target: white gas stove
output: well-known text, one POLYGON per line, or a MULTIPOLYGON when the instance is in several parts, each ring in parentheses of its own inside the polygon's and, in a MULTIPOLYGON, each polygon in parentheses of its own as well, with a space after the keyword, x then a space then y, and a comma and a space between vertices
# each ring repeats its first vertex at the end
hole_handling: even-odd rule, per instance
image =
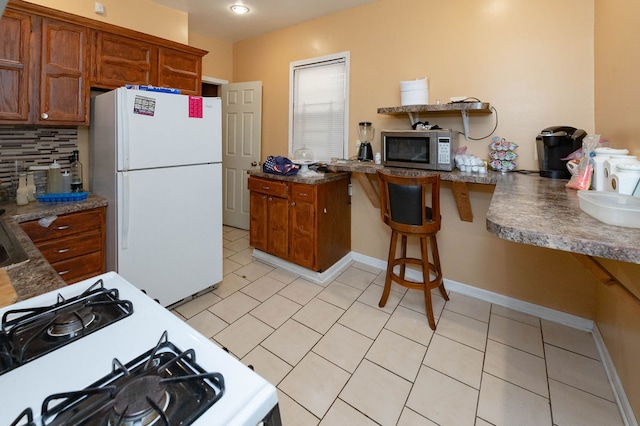
POLYGON ((0 346, 0 391, 2 395, 1 424, 33 425, 52 425, 61 424, 96 425, 119 424, 135 426, 146 424, 242 425, 281 424, 275 387, 115 273, 111 272, 0 309, 3 325, 0 338, 4 339, 4 355, 0 346), (156 412, 172 413, 177 405, 187 412, 180 421, 171 421, 156 412), (101 293, 99 302, 75 304, 90 289, 101 293), (86 412, 88 405, 99 407, 100 412, 109 412, 109 420, 97 421, 95 415, 86 412), (52 314, 34 308, 56 306, 67 318, 63 321, 53 318, 52 314), (18 326, 13 319, 28 314, 35 314, 36 319, 26 326, 18 326), (86 420, 68 420, 62 410, 67 406, 86 420), (96 305, 110 305, 110 312, 91 312, 96 305), (39 333, 44 336, 43 344, 36 344, 30 335, 39 333), (140 396, 143 382, 151 386, 150 395, 140 396), (181 392, 193 392, 179 401, 175 387, 181 392), (119 317, 107 325, 99 325, 101 319, 119 317), (166 379, 180 374, 191 376, 181 380, 166 379), (118 400, 127 393, 133 395, 133 400, 118 400), (73 322, 80 324, 84 331, 73 330, 73 322), (44 355, 38 355, 36 348, 44 346, 44 355), (68 342, 60 347, 53 343, 57 341, 68 342), (17 343, 26 343, 25 348, 17 349, 17 343), (195 389, 202 384, 205 390, 195 389), (102 284, 92 285, 101 279, 102 284), (93 390, 102 387, 107 390, 93 390))

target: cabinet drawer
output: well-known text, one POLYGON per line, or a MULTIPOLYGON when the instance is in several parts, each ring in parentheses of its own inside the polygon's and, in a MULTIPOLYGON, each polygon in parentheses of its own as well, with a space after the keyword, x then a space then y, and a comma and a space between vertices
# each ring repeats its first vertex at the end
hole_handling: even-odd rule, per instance
POLYGON ((38 249, 49 263, 53 263, 90 253, 102 250, 102 240, 100 232, 93 232, 88 234, 78 234, 70 237, 48 242, 44 242, 37 245, 38 249))
POLYGON ((102 257, 101 252, 96 252, 73 258, 50 264, 68 284, 75 282, 77 278, 97 275, 103 272, 102 257))
POLYGON ((297 202, 315 202, 316 198, 316 185, 310 185, 294 183, 291 188, 290 200, 297 202))
POLYGON ((248 181, 248 187, 249 191, 259 192, 264 194, 282 198, 286 198, 288 191, 287 192, 288 187, 287 183, 264 179, 250 177, 248 181))
POLYGON ((40 226, 37 221, 33 221, 22 223, 21 226, 34 243, 38 243, 44 241, 55 238, 61 238, 75 234, 101 229, 103 220, 102 209, 96 209, 60 216, 47 228, 40 226))

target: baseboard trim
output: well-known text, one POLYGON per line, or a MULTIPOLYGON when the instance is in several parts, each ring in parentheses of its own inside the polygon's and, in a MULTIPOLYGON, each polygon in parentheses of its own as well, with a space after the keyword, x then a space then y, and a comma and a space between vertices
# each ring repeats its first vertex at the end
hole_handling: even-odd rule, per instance
POLYGON ((322 285, 326 284, 336 278, 351 262, 351 253, 349 253, 325 271, 319 273, 287 261, 256 249, 253 249, 252 255, 257 259, 274 266, 283 268, 299 275, 311 282, 322 285))
POLYGON ((594 324, 594 326, 591 332, 610 383, 611 383, 614 396, 624 423, 627 426, 638 426, 638 423, 619 376, 609 353, 606 347, 606 345, 597 325, 594 324))

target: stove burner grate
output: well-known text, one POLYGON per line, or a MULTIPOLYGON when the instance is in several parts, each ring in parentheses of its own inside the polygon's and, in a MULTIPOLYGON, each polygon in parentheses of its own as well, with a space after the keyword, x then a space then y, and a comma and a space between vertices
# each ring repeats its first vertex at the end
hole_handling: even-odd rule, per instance
MULTIPOLYGON (((103 280, 99 279, 79 295, 68 299, 59 294, 55 304, 48 306, 9 310, 2 315, 2 327, 0 331, 0 341, 5 349, 4 353, 11 359, 10 367, 0 368, 0 374, 22 365, 130 315, 134 312, 131 301, 121 300, 117 289, 105 289, 103 280)), ((7 364, 1 358, 2 364, 7 364)))
POLYGON ((196 363, 195 354, 192 348, 183 352, 169 342, 166 330, 155 347, 125 365, 114 359, 111 373, 83 390, 51 395, 44 400, 41 411, 43 426, 59 426, 68 425, 97 426, 116 425, 129 426, 170 425, 190 425, 224 395, 225 388, 223 376, 219 373, 207 373, 196 363))

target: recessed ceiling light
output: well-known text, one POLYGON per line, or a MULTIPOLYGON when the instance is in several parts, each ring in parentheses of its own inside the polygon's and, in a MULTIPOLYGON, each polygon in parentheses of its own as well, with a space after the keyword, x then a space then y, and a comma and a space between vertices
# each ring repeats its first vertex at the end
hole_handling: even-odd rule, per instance
POLYGON ((242 4, 235 4, 231 6, 230 5, 230 10, 235 13, 240 15, 247 14, 250 10, 248 7, 242 4))

